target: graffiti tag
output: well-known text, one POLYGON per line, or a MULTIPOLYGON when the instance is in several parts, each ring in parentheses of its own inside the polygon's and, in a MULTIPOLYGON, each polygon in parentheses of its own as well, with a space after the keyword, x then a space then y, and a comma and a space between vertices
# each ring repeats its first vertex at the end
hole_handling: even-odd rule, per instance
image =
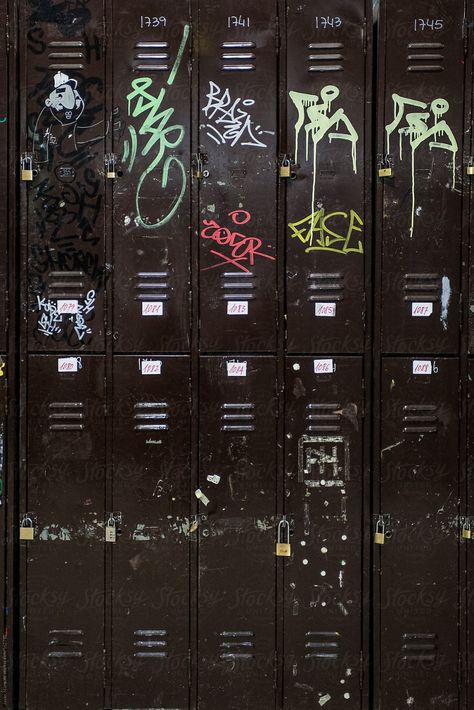
POLYGON ((353 209, 348 212, 336 211, 326 214, 324 209, 320 209, 297 222, 289 223, 290 237, 295 238, 304 245, 306 254, 312 251, 329 251, 341 254, 356 253, 363 253, 363 243, 362 239, 363 229, 363 221, 353 209))

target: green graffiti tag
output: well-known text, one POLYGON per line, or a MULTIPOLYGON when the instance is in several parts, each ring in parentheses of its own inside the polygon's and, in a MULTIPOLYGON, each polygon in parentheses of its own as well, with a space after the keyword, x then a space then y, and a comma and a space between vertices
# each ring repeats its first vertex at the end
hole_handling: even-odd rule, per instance
POLYGON ((340 254, 358 253, 363 254, 363 242, 361 236, 363 232, 363 222, 359 215, 352 209, 349 213, 342 211, 336 211, 326 214, 323 208, 296 222, 289 223, 290 232, 290 238, 297 239, 305 248, 305 253, 316 251, 334 252, 340 254))
POLYGON ((399 140, 399 152, 400 160, 403 160, 403 138, 408 136, 411 150, 411 212, 410 237, 413 237, 416 203, 415 176, 415 159, 417 149, 428 140, 429 150, 440 149, 449 151, 452 155, 452 189, 455 188, 456 157, 458 150, 458 145, 453 132, 443 117, 449 109, 449 102, 442 98, 437 98, 429 104, 421 101, 402 97, 394 93, 392 97, 394 109, 394 117, 392 122, 385 126, 386 136, 387 153, 390 154, 390 141, 392 133, 398 128, 399 140), (415 112, 409 112, 405 114, 407 108, 422 109, 415 112), (406 125, 399 126, 405 116, 406 125))
POLYGON ((175 155, 165 155, 167 151, 178 149, 185 137, 184 125, 171 123, 175 111, 172 107, 167 108, 163 105, 166 97, 167 87, 172 86, 182 60, 189 33, 189 26, 185 25, 179 49, 174 64, 164 87, 160 89, 157 96, 152 90, 153 79, 149 77, 139 77, 131 82, 131 90, 127 97, 129 118, 143 117, 143 122, 137 129, 131 123, 128 127, 129 136, 124 142, 122 160, 128 163, 128 171, 132 172, 138 152, 142 157, 152 156, 151 161, 139 177, 136 189, 136 218, 139 225, 147 230, 163 227, 173 218, 184 196, 187 182, 186 169, 180 158, 175 155), (161 183, 162 189, 166 189, 173 174, 177 172, 180 186, 166 215, 155 221, 148 219, 144 212, 142 190, 145 181, 150 174, 157 169, 162 164, 161 183), (139 137, 146 139, 139 150, 139 137))

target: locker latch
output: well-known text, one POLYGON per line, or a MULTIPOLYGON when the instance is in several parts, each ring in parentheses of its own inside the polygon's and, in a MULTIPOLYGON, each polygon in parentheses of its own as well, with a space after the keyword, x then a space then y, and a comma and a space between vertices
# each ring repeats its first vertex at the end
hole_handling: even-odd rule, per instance
POLYGON ((384 545, 386 540, 392 538, 392 531, 390 528, 390 516, 385 514, 380 514, 375 516, 374 529, 374 536, 373 540, 375 544, 384 545))
POLYGON ((472 538, 472 530, 471 519, 468 517, 464 518, 461 518, 461 538, 467 540, 471 540, 472 538))
POLYGON ((280 157, 279 166, 279 174, 280 178, 291 178, 291 157, 285 154, 280 157))
POLYGON ((287 519, 287 515, 284 515, 278 525, 277 531, 276 556, 283 556, 287 557, 291 556, 290 531, 290 525, 287 519))
POLYGON ((117 539, 117 533, 121 533, 120 528, 122 521, 122 517, 121 513, 114 513, 112 512, 106 515, 105 534, 105 541, 111 543, 115 543, 117 539))
POLYGON ((22 181, 32 181, 34 176, 33 173, 33 153, 22 153, 20 160, 20 176, 22 181))
POLYGON ((117 176, 117 170, 118 156, 113 153, 107 153, 104 158, 106 175, 106 179, 115 179, 117 176))
POLYGON ((25 514, 21 516, 19 534, 19 539, 22 540, 32 541, 34 538, 35 530, 33 521, 32 517, 29 513, 25 513, 25 514))
POLYGON ((204 165, 208 163, 208 158, 207 154, 203 153, 193 154, 192 162, 193 170, 193 177, 199 180, 205 178, 209 177, 209 171, 206 169, 204 169, 204 165))
POLYGON ((381 178, 393 177, 393 160, 391 155, 387 154, 380 159, 378 165, 378 176, 381 178))
POLYGON ((470 156, 466 169, 466 173, 469 177, 470 176, 474 175, 474 159, 471 157, 470 156))

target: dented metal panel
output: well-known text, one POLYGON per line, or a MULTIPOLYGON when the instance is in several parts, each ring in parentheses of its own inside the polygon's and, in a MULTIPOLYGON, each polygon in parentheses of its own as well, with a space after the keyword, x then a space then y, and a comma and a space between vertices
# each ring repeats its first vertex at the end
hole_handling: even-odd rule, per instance
POLYGON ((367 72, 371 59, 367 49, 367 33, 371 33, 371 8, 364 0, 348 3, 343 0, 314 3, 291 0, 288 4, 287 33, 287 154, 281 158, 291 163, 291 178, 287 181, 286 217, 287 227, 286 245, 287 323, 288 351, 293 352, 363 352, 365 317, 365 260, 370 248, 370 147, 367 140, 370 123, 370 85, 367 72))
POLYGON ((377 221, 378 238, 382 243, 382 348, 385 353, 457 353, 459 347, 460 309, 460 277, 462 214, 461 192, 462 184, 464 73, 464 2, 423 0, 415 5, 408 3, 401 5, 385 2, 381 3, 381 21, 379 62, 380 76, 384 78, 379 91, 378 169, 388 176, 378 178, 382 196, 377 221))
POLYGON ((26 213, 25 240, 27 247, 27 258, 29 346, 32 350, 59 350, 69 347, 79 350, 100 350, 103 346, 104 327, 103 296, 105 275, 104 254, 104 139, 113 119, 105 110, 103 0, 92 0, 72 11, 63 3, 21 3, 20 8, 21 48, 20 73, 23 83, 21 96, 26 114, 20 137, 21 147, 22 208, 26 213))
POLYGON ((113 191, 114 273, 113 289, 115 350, 119 352, 184 351, 190 347, 190 175, 191 169, 190 126, 190 81, 189 58, 191 46, 189 4, 186 0, 166 4, 158 9, 150 0, 142 0, 129 6, 115 6, 110 20, 113 24, 113 74, 114 80, 113 151, 110 156, 113 191))
POLYGON ((188 357, 154 357, 118 356, 114 358, 113 437, 113 496, 112 510, 117 530, 117 541, 112 547, 112 695, 113 707, 141 708, 154 707, 184 708, 188 706, 189 646, 189 558, 190 522, 190 363, 188 357))
POLYGON ((274 708, 275 612, 276 458, 276 363, 274 358, 258 356, 210 357, 201 359, 200 390, 200 460, 199 489, 195 492, 199 502, 198 534, 199 538, 199 595, 198 694, 200 708, 210 710, 220 706, 235 710, 243 706, 274 708))
POLYGON ((284 591, 285 634, 284 641, 284 708, 297 710, 323 705, 361 709, 362 614, 363 610, 362 560, 363 465, 364 406, 363 401, 363 360, 357 357, 316 358, 306 355, 288 358, 286 366, 285 461, 285 505, 292 532, 292 557, 285 562, 284 591))
POLYGON ((200 182, 198 239, 200 243, 200 340, 203 351, 271 351, 276 349, 276 219, 277 145, 276 3, 272 1, 259 4, 246 0, 236 9, 211 0, 201 0, 199 4, 199 150, 195 157, 195 174, 200 182))
POLYGON ((384 358, 382 373, 380 513, 385 518, 385 544, 380 546, 381 586, 376 606, 381 616, 381 647, 375 651, 380 654, 381 672, 380 709, 387 710, 409 706, 459 708, 458 689, 458 636, 459 612, 458 605, 459 571, 458 549, 461 532, 459 516, 459 404, 458 400, 459 364, 456 358, 384 358))

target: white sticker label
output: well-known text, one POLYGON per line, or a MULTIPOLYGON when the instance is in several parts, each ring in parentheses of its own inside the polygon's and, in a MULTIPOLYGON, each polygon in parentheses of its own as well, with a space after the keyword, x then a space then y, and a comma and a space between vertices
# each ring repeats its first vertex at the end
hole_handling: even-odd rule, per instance
POLYGON ((196 498, 202 502, 206 507, 210 502, 206 495, 199 489, 198 488, 195 492, 195 494, 196 498))
POLYGON ((207 477, 207 481, 217 485, 220 481, 221 478, 220 475, 214 474, 212 475, 208 475, 207 477))
POLYGON ((334 366, 333 359, 314 359, 314 374, 327 373, 332 373, 334 370, 334 366))
POLYGON ((248 315, 248 301, 227 301, 227 315, 248 315))
POLYGON ((58 300, 57 302, 58 314, 78 314, 78 300, 67 299, 69 300, 58 300))
POLYGON ((433 372, 433 366, 431 361, 427 360, 413 360, 413 374, 420 375, 431 375, 433 372))
POLYGON ((433 303, 425 303, 422 302, 418 303, 412 303, 412 317, 428 317, 432 315, 433 311, 433 303))
POLYGON ((82 368, 81 358, 75 357, 67 357, 65 358, 58 358, 58 372, 76 372, 82 368))
POLYGON ((247 376, 247 361, 236 362, 238 361, 230 361, 226 363, 227 369, 227 376, 247 376))
POLYGON ((336 317, 336 303, 325 303, 321 302, 315 304, 315 317, 336 317))
POLYGON ((162 360, 141 360, 140 363, 141 375, 161 375, 162 364, 162 360))
POLYGON ((152 302, 142 302, 142 316, 163 316, 163 301, 154 301, 152 302))

